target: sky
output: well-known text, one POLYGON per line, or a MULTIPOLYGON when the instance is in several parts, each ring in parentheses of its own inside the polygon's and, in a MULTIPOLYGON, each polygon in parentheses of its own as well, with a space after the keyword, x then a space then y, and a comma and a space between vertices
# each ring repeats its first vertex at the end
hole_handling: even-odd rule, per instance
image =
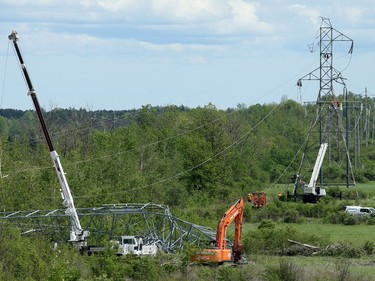
MULTIPOLYGON (((335 41, 333 45, 333 66, 343 75, 348 90, 357 94, 374 93, 373 65, 375 61, 375 0, 327 0, 305 1, 273 0, 254 1, 244 0, 0 0, 0 84, 1 94, 0 107, 25 110, 34 108, 8 36, 14 29, 18 32, 21 51, 40 103, 44 109, 71 108, 118 110, 137 109, 147 105, 157 106, 182 105, 192 108, 205 106, 211 103, 219 109, 236 108, 239 104, 249 106, 254 104, 277 103, 286 98, 293 99, 302 103, 316 100, 319 89, 318 81, 304 81, 301 90, 296 85, 296 81, 319 67, 319 29, 322 24, 322 17, 328 19, 333 28, 354 41, 353 54, 348 53, 351 44, 346 41, 335 41)), ((343 85, 334 83, 335 93, 342 94, 343 85)))

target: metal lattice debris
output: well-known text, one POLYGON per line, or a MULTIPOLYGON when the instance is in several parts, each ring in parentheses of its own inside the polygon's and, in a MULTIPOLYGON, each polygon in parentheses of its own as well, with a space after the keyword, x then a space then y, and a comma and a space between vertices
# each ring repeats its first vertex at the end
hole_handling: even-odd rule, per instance
MULTIPOLYGON (((160 249, 166 252, 174 252, 183 248, 185 244, 201 245, 216 237, 216 232, 210 228, 188 222, 173 216, 167 206, 152 203, 142 204, 133 203, 129 204, 108 204, 100 207, 86 208, 77 208, 77 212, 85 229, 90 231, 89 243, 98 245, 104 241, 117 240, 123 235, 141 235, 149 243, 156 243, 160 249)), ((69 216, 64 209, 56 209, 54 210, 45 210, 2 212, 0 214, 0 222, 3 227, 10 225, 19 227, 23 234, 41 233, 53 241, 68 241, 70 226, 69 216)))

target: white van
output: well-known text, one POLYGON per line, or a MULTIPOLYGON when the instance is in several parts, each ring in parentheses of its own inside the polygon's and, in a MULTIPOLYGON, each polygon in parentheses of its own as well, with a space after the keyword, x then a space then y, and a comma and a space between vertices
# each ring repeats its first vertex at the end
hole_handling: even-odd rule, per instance
POLYGON ((371 215, 375 215, 375 209, 371 207, 353 206, 346 206, 345 211, 347 213, 355 215, 366 215, 370 216, 371 215))

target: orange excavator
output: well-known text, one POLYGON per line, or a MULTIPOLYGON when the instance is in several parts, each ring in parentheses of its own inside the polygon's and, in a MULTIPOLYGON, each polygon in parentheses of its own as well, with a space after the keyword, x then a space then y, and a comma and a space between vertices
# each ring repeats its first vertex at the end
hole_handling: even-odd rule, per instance
POLYGON ((193 262, 208 263, 213 263, 222 264, 225 262, 231 262, 238 263, 241 261, 243 252, 243 247, 240 241, 241 237, 243 220, 244 206, 244 201, 241 197, 236 203, 229 208, 223 216, 218 225, 216 237, 213 248, 205 249, 201 251, 194 254, 191 259, 193 262), (229 224, 235 221, 235 229, 233 246, 231 248, 226 238, 226 232, 229 224))

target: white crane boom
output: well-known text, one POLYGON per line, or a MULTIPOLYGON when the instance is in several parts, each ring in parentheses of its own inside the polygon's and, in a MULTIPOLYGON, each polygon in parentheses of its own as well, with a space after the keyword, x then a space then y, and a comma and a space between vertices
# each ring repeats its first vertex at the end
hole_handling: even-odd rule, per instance
POLYGON ((77 246, 80 250, 85 248, 87 246, 86 237, 89 236, 89 231, 83 230, 74 204, 73 198, 58 155, 53 146, 52 141, 49 135, 35 91, 28 73, 19 48, 18 45, 18 35, 16 31, 13 31, 8 37, 12 42, 23 74, 27 85, 29 89, 28 93, 31 97, 37 114, 40 126, 48 146, 50 154, 60 185, 60 189, 63 201, 63 204, 66 208, 66 213, 70 218, 70 224, 71 228, 70 233, 70 241, 77 246))
POLYGON ((322 143, 320 147, 316 161, 314 167, 308 187, 315 188, 317 179, 319 175, 320 170, 323 162, 328 145, 328 143, 322 143))

